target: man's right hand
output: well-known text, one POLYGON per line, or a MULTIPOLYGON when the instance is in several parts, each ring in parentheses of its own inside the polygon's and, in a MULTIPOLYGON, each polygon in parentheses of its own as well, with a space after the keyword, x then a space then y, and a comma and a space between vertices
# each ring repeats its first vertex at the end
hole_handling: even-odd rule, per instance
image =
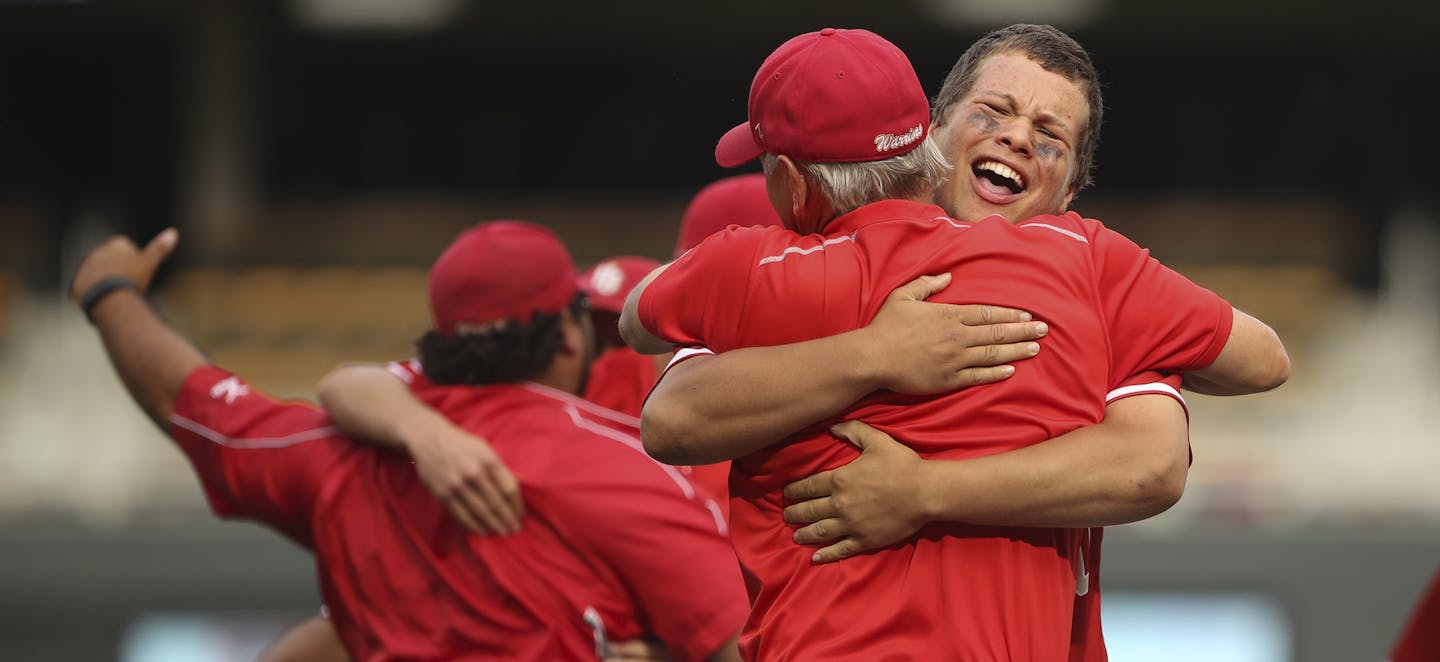
POLYGON ((905 394, 933 394, 1002 380, 1014 373, 1014 367, 1007 364, 1036 356, 1041 348, 1037 340, 1048 332, 1047 324, 1031 321, 1031 315, 1025 311, 986 305, 956 305, 925 302, 926 298, 950 285, 951 273, 932 276, 922 276, 893 291, 864 332, 871 337, 868 342, 881 388, 905 394))
POLYGON ((455 426, 438 427, 407 442, 420 479, 453 515, 468 528, 480 534, 509 534, 518 531, 523 513, 523 504, 518 482, 485 439, 474 436, 455 426))

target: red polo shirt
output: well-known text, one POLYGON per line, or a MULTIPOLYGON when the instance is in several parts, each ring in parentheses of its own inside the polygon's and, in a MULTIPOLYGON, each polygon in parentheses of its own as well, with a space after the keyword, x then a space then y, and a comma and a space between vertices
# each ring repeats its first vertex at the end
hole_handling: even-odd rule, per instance
MULTIPOLYGON (((600 643, 654 635, 682 659, 701 660, 741 627, 746 610, 745 595, 715 507, 679 472, 648 459, 626 420, 576 397, 534 383, 441 388, 410 377, 418 396, 469 430, 486 437, 520 482, 527 510, 519 534, 484 538, 467 533, 425 488, 407 456, 347 441, 336 433, 324 411, 307 403, 274 401, 220 368, 202 367, 187 379, 176 403, 171 432, 196 469, 213 510, 222 517, 251 519, 270 525, 315 552, 322 595, 340 637, 355 660, 595 660, 600 643)), ((405 375, 409 369, 396 363, 391 369, 405 375)))
POLYGON ((1228 340, 1232 310, 1226 302, 1148 257, 1148 252, 1097 222, 1074 215, 1040 217, 1013 225, 996 216, 975 223, 951 220, 937 207, 898 200, 866 205, 831 222, 824 235, 799 236, 780 227, 733 229, 713 236, 678 260, 648 286, 639 303, 640 320, 653 334, 680 345, 703 345, 720 352, 741 347, 787 344, 853 330, 869 322, 892 290, 921 275, 951 271, 954 283, 932 301, 1002 305, 1024 309, 1051 326, 1042 352, 1002 383, 927 398, 878 392, 837 417, 732 463, 731 532, 754 606, 741 645, 750 658, 852 660, 903 659, 996 660, 1059 660, 1068 657, 1085 530, 931 524, 908 542, 825 566, 810 564, 811 549, 793 544, 781 513, 786 482, 845 464, 858 452, 825 433, 829 423, 858 418, 902 440, 926 458, 969 458, 1020 448, 1102 420, 1108 392, 1144 370, 1175 372, 1209 366, 1228 340))

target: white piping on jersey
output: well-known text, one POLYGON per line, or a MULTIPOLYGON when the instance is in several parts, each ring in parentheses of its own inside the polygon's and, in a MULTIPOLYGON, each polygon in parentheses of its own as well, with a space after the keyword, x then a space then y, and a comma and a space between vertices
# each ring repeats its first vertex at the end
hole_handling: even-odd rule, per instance
POLYGON ((171 423, 217 444, 232 448, 243 449, 265 449, 282 448, 340 434, 333 425, 297 432, 281 437, 238 438, 227 435, 178 414, 172 414, 171 423))
POLYGON ((1021 228, 1032 227, 1037 227, 1051 230, 1072 238, 1083 243, 1089 243, 1085 237, 1075 232, 1052 225, 1043 223, 1026 223, 1016 226, 1021 228))
POLYGON ((519 382, 514 384, 525 389, 560 401, 568 405, 584 409, 587 413, 611 420, 627 426, 639 429, 641 421, 635 417, 597 405, 577 396, 558 389, 534 382, 519 382))
POLYGON ((696 356, 705 355, 714 355, 715 352, 705 347, 678 348, 661 373, 660 378, 664 377, 672 367, 683 361, 696 356))
POLYGON ((1107 393, 1105 400, 1107 405, 1120 398, 1138 394, 1163 394, 1172 397, 1180 403, 1188 419, 1189 415, 1188 404, 1178 390, 1163 381, 1150 383, 1136 384, 1120 387, 1107 393))
POLYGON ((391 362, 386 365, 386 370, 407 384, 412 384, 416 375, 421 374, 422 369, 417 359, 411 359, 404 362, 391 362))
POLYGON ((1155 382, 1151 383, 1136 384, 1119 387, 1106 394, 1106 402, 1138 393, 1161 393, 1169 395, 1184 403, 1184 399, 1180 392, 1165 382, 1155 382))
POLYGON ((706 507, 712 515, 719 531, 722 535, 729 536, 728 525, 725 520, 724 516, 718 505, 713 498, 707 498, 703 500, 706 507))
POLYGON ((791 247, 784 249, 780 254, 762 258, 757 264, 757 266, 763 266, 772 263, 779 262, 791 255, 806 255, 823 250, 828 246, 845 242, 853 241, 855 235, 852 233, 851 235, 824 240, 820 245, 805 249, 797 247, 791 247))
POLYGON ((658 467, 665 471, 688 498, 694 499, 696 495, 693 486, 679 472, 675 467, 657 462, 646 453, 640 441, 631 436, 614 429, 587 420, 581 416, 579 410, 573 405, 567 404, 565 408, 575 426, 616 440, 639 453, 658 467))

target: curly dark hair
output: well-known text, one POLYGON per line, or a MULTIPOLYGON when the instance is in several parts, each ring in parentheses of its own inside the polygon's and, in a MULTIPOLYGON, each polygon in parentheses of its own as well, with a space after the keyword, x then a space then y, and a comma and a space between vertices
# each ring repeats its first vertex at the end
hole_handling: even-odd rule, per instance
POLYGON ((1095 155, 1099 140, 1104 109, 1099 75, 1087 51, 1069 35, 1050 25, 1017 24, 991 31, 970 46, 953 66, 932 104, 932 124, 944 126, 950 108, 972 90, 981 64, 991 55, 1003 53, 1018 53, 1032 60, 1048 71, 1061 75, 1077 85, 1085 95, 1089 108, 1089 119, 1080 136, 1076 150, 1076 165, 1070 185, 1076 193, 1092 184, 1095 155))
MULTIPOLYGON (((549 366, 562 341, 561 314, 536 312, 528 324, 512 319, 501 328, 483 333, 444 335, 432 329, 415 341, 423 373, 433 382, 440 385, 480 385, 524 381, 537 377, 549 366)), ((580 293, 570 305, 570 313, 576 319, 585 314, 588 305, 584 295, 580 293)))

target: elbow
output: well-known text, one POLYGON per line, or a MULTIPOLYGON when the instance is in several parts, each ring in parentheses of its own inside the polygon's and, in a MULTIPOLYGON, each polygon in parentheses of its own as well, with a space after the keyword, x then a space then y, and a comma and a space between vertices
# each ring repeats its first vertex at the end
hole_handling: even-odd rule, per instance
POLYGON ((344 366, 333 369, 319 380, 316 386, 316 397, 322 407, 329 409, 334 404, 339 384, 345 379, 342 375, 346 368, 344 366))
POLYGON ((1137 469, 1131 482, 1131 499, 1135 506, 1137 516, 1135 520, 1149 518, 1164 512, 1174 506, 1183 497, 1188 471, 1188 449, 1185 458, 1171 458, 1137 469))
POLYGON ((690 465, 682 441, 683 426, 676 421, 676 407, 662 407, 652 406, 653 398, 647 402, 642 411, 640 431, 642 443, 646 453, 659 462, 672 465, 690 465))
POLYGON ((1287 381, 1290 375, 1291 363, 1287 353, 1282 346, 1278 351, 1276 356, 1272 362, 1270 372, 1264 390, 1270 390, 1279 387, 1287 381))

